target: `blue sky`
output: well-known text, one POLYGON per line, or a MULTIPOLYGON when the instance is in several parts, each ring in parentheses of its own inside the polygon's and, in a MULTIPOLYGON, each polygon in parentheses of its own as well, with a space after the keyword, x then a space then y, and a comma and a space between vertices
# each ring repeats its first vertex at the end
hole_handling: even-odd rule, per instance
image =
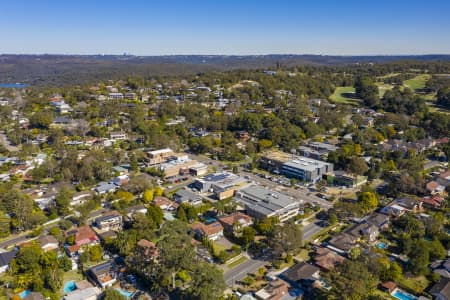
POLYGON ((120 54, 125 52, 138 55, 205 54, 271 54, 275 53, 348 55, 382 54, 450 54, 450 0, 429 0, 425 1, 407 0, 246 0, 164 0, 54 0, 0 0, 0 53, 120 54))

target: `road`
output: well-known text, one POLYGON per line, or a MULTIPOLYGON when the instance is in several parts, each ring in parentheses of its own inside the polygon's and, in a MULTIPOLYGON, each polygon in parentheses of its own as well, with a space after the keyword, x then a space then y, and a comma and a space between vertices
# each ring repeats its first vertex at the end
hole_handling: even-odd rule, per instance
POLYGON ((323 229, 325 228, 318 225, 316 224, 319 222, 314 222, 316 223, 311 223, 303 227, 302 232, 303 230, 303 240, 308 241, 317 233, 323 229))
POLYGON ((231 287, 234 283, 241 280, 247 276, 249 274, 254 273, 261 267, 268 263, 267 261, 260 259, 254 259, 250 258, 250 259, 246 261, 232 269, 225 272, 224 276, 225 282, 227 287, 231 287))
POLYGON ((20 149, 19 147, 11 145, 11 144, 6 135, 3 131, 0 131, 0 144, 4 144, 3 145, 8 151, 12 152, 19 151, 20 149))
POLYGON ((19 237, 8 238, 10 239, 0 242, 0 248, 6 249, 7 248, 14 245, 20 244, 29 240, 30 238, 26 236, 17 236, 19 237))

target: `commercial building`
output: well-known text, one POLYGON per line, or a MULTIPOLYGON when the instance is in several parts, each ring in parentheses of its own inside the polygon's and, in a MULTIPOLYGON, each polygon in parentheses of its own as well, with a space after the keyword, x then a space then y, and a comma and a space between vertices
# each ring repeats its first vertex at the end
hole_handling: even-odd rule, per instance
POLYGON ((322 179, 322 176, 333 171, 333 164, 317 160, 311 159, 304 157, 296 157, 296 158, 285 163, 283 165, 281 169, 281 173, 287 177, 291 178, 295 178, 303 181, 310 182, 316 182, 322 179))
POLYGON ((177 157, 174 157, 170 160, 160 165, 159 169, 164 173, 164 178, 167 178, 176 176, 182 174, 187 175, 185 174, 189 174, 189 170, 192 166, 197 164, 197 161, 189 159, 187 155, 181 155, 177 157))
POLYGON ((208 170, 208 166, 206 164, 199 162, 193 165, 189 168, 189 173, 193 176, 202 176, 206 174, 207 174, 208 170))
POLYGON ((169 148, 163 148, 165 149, 154 150, 156 151, 151 151, 147 153, 148 158, 147 159, 148 166, 152 166, 166 162, 169 158, 175 154, 173 150, 169 148))
POLYGON ((214 197, 220 200, 232 197, 234 195, 235 191, 247 185, 247 180, 244 178, 232 173, 226 172, 216 173, 205 176, 204 178, 198 179, 193 184, 195 188, 202 192, 212 191, 214 193, 214 197))
POLYGON ((252 185, 236 192, 235 199, 237 202, 244 205, 248 215, 258 219, 269 217, 278 217, 279 221, 283 222, 297 215, 299 211, 299 202, 295 201, 293 198, 281 193, 267 189, 258 185, 252 185))
POLYGON ((271 151, 262 156, 259 164, 261 168, 268 170, 268 171, 284 175, 290 178, 294 178, 308 182, 316 182, 322 179, 323 175, 328 174, 333 172, 333 164, 318 160, 317 160, 302 156, 298 156, 279 151, 271 151))

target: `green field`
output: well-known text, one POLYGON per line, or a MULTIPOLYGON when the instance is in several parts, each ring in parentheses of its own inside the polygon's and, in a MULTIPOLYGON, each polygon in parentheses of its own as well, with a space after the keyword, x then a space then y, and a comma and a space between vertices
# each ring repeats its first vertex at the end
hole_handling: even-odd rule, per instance
POLYGON ((431 76, 428 74, 421 74, 411 79, 404 81, 404 86, 407 87, 408 87, 414 91, 417 90, 423 89, 425 86, 426 82, 431 76))
POLYGON ((341 103, 345 104, 358 105, 360 100, 355 98, 355 90, 353 86, 346 86, 344 87, 336 87, 335 91, 334 91, 333 95, 330 96, 330 100, 335 103, 341 103))
POLYGON ((392 85, 383 83, 384 82, 377 82, 376 85, 378 86, 379 92, 379 96, 380 98, 383 97, 384 93, 388 90, 390 90, 394 87, 392 85))

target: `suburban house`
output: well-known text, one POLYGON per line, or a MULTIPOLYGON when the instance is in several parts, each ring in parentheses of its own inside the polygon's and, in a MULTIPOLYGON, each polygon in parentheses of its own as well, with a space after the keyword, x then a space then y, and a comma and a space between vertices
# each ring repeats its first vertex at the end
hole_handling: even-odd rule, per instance
POLYGON ((441 277, 439 281, 436 283, 434 285, 430 290, 429 293, 430 294, 437 300, 449 300, 450 298, 450 279, 441 277))
POLYGON ((214 222, 210 224, 206 225, 206 224, 199 222, 197 222, 193 224, 192 223, 191 228, 197 236, 197 237, 201 238, 205 237, 210 240, 215 240, 219 239, 224 236, 223 235, 223 226, 218 222, 214 222))
POLYGON ((442 204, 444 200, 445 199, 441 196, 437 194, 436 194, 432 196, 423 197, 421 200, 424 206, 434 209, 438 209, 442 204))
POLYGON ((129 219, 133 219, 134 216, 139 213, 145 215, 147 212, 148 211, 146 206, 142 204, 138 205, 137 205, 126 208, 125 211, 126 215, 129 219))
POLYGON ((126 174, 122 175, 120 175, 113 178, 112 183, 118 186, 120 186, 128 184, 129 180, 129 176, 126 174))
POLYGON ((123 93, 115 92, 111 92, 110 94, 109 92, 108 99, 111 100, 120 100, 124 99, 124 97, 123 93))
POLYGON ((113 261, 107 261, 107 262, 94 266, 88 269, 87 274, 90 279, 97 285, 98 285, 102 288, 104 288, 112 286, 116 281, 116 272, 114 271, 115 267, 115 265, 113 261))
POLYGON ((315 253, 314 260, 315 265, 319 267, 322 271, 326 271, 327 272, 332 270, 337 265, 345 261, 345 258, 327 248, 319 247, 316 251, 315 253))
POLYGON ((92 198, 92 196, 93 196, 91 191, 81 191, 83 192, 78 192, 74 194, 73 193, 72 199, 70 203, 71 206, 81 205, 82 204, 86 201, 92 198))
POLYGON ((66 251, 70 257, 75 254, 79 253, 83 246, 90 246, 99 244, 100 240, 96 233, 89 227, 89 226, 86 225, 73 229, 67 231, 65 235, 68 236, 74 236, 74 245, 66 245, 66 251))
POLYGON ((428 182, 426 185, 426 189, 429 193, 434 194, 441 194, 445 192, 445 186, 440 184, 436 181, 433 180, 433 181, 428 182))
POLYGON ((380 212, 387 215, 392 215, 397 217, 402 215, 407 212, 418 213, 423 212, 422 202, 411 198, 401 198, 397 199, 386 207, 382 208, 380 212))
POLYGON ((235 236, 239 236, 244 228, 253 225, 253 219, 249 216, 240 212, 236 212, 236 213, 221 217, 217 220, 222 224, 225 232, 232 234, 235 236))
POLYGON ((12 250, 14 251, 4 252, 0 253, 0 273, 3 273, 7 271, 9 267, 10 262, 14 259, 18 251, 17 249, 12 250))
POLYGON ((166 210, 171 211, 176 210, 179 206, 179 204, 165 197, 161 196, 158 196, 153 199, 153 204, 158 207, 162 210, 166 210))
POLYGON ((123 220, 122 215, 117 211, 108 211, 101 216, 95 219, 95 223, 98 228, 103 231, 109 231, 111 230, 116 231, 120 231, 122 230, 123 220))
POLYGON ((263 300, 279 300, 283 298, 285 296, 289 294, 289 287, 290 287, 288 283, 280 279, 276 279, 278 280, 271 281, 264 287, 256 292, 255 291, 255 295, 256 299, 263 300))
POLYGON ((158 249, 154 243, 145 239, 141 239, 141 240, 137 242, 136 250, 140 255, 142 257, 149 261, 150 260, 156 260, 159 255, 158 249))
POLYGON ((301 262, 293 266, 281 274, 280 273, 280 277, 288 282, 293 285, 307 289, 311 288, 314 283, 315 282, 320 279, 320 269, 313 265, 309 264, 305 262, 301 262))
POLYGON ((113 183, 104 182, 100 182, 94 189, 95 192, 99 195, 111 193, 115 192, 118 188, 118 185, 117 185, 113 183))
POLYGON ((59 246, 59 244, 58 240, 54 237, 50 235, 45 235, 47 236, 42 236, 38 238, 38 241, 41 246, 42 250, 45 252, 54 250, 58 250, 59 246))
POLYGON ((202 202, 202 197, 188 190, 184 189, 179 189, 173 196, 175 201, 180 204, 186 203, 192 205, 200 205, 202 202))

